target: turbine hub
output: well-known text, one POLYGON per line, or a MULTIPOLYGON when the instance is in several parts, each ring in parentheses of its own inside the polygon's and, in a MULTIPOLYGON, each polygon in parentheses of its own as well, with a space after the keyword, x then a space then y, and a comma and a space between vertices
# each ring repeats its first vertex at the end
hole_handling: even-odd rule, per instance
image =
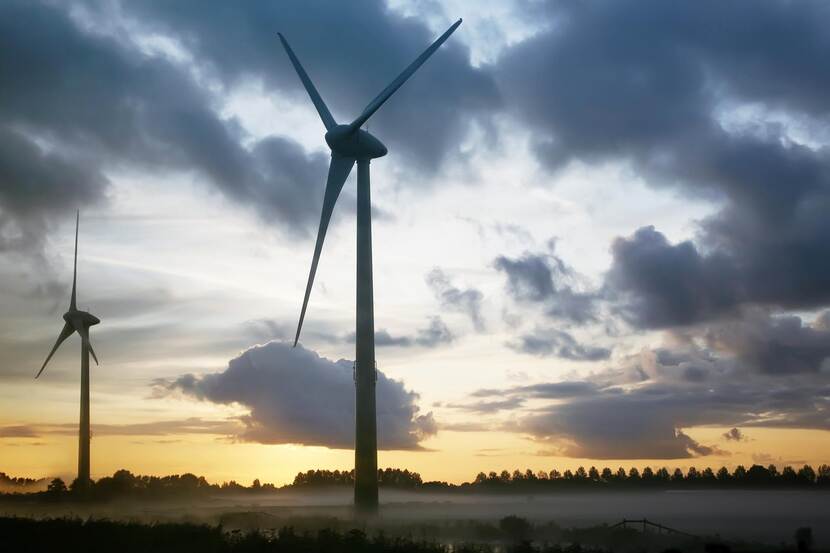
POLYGON ((353 129, 348 125, 338 125, 326 133, 325 139, 333 153, 346 157, 353 158, 361 160, 378 158, 386 155, 388 151, 385 145, 378 139, 367 131, 360 129, 353 129))

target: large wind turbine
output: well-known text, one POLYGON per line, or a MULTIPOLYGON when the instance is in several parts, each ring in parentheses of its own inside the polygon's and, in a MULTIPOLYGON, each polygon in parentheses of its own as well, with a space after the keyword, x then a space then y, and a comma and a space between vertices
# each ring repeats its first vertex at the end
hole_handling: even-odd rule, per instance
POLYGON ((87 312, 78 309, 76 301, 77 261, 79 213, 76 213, 75 249, 72 290, 69 309, 63 316, 65 324, 56 342, 35 378, 39 377, 62 342, 76 332, 80 335, 82 341, 81 358, 81 398, 79 432, 78 473, 78 485, 82 489, 87 488, 90 482, 90 407, 89 384, 89 355, 91 354, 97 365, 98 361, 89 339, 89 328, 101 322, 98 318, 87 312))
POLYGON ((387 155, 387 149, 382 142, 361 127, 448 38, 462 22, 460 18, 368 104, 360 115, 349 124, 337 124, 324 102, 283 35, 278 34, 289 58, 312 101, 326 129, 325 139, 331 150, 331 159, 325 191, 319 228, 294 344, 298 342, 325 236, 335 204, 345 182, 353 167, 357 162, 357 216, 356 345, 355 377, 356 393, 355 482, 354 495, 355 506, 362 511, 375 511, 378 505, 376 413, 375 394, 376 369, 374 345, 373 284, 371 239, 370 160, 387 155))

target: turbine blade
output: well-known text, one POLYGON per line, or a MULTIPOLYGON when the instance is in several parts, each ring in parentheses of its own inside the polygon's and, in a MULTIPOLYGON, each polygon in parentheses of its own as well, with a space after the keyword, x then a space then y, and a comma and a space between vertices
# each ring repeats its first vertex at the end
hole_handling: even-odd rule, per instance
POLYGON ((86 336, 85 335, 84 339, 86 342, 88 349, 94 360, 97 366, 98 364, 99 366, 99 362, 90 341, 88 331, 87 329, 86 336))
POLYGON ((294 343, 295 348, 298 342, 317 268, 325 236, 334 207, 345 182, 355 163, 356 159, 332 155, 325 192, 320 222, 311 266, 304 298, 294 343))
POLYGON ((355 119, 350 125, 351 129, 355 130, 359 128, 407 81, 414 73, 449 37, 462 22, 460 18, 442 35, 437 39, 388 86, 369 103, 358 118, 355 119))
POLYGON ((283 35, 278 33, 280 39, 293 66, 319 114, 327 130, 330 130, 337 125, 327 107, 304 69, 283 35))
POLYGON ((42 366, 41 368, 35 377, 37 379, 42 373, 46 367, 46 366, 62 342, 63 342, 75 331, 73 327, 69 323, 65 323, 65 324, 57 339, 57 340, 42 366))
POLYGON ((73 280, 71 296, 70 310, 76 310, 76 291, 77 269, 78 236, 79 220, 79 209, 76 213, 76 224, 75 247, 74 259, 73 274, 73 280))

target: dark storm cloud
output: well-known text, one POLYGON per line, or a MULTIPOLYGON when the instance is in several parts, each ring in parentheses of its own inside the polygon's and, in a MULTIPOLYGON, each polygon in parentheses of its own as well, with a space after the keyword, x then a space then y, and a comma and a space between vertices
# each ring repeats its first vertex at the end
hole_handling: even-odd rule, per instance
MULTIPOLYGON (((302 103, 309 101, 276 36, 278 31, 285 35, 339 123, 349 122, 437 37, 419 20, 398 15, 379 0, 362 0, 358 8, 350 3, 293 0, 288 2, 253 2, 240 9, 220 1, 148 2, 124 4, 124 9, 138 18, 147 28, 179 39, 230 86, 247 78, 261 78, 266 87, 291 93, 302 103)), ((411 159, 422 170, 434 170, 446 156, 455 152, 471 122, 476 119, 487 120, 501 102, 490 73, 470 66, 468 49, 453 36, 371 120, 371 130, 387 144, 395 156, 411 159)))
POLYGON ((480 390, 471 394, 471 408, 478 404, 491 409, 480 412, 497 413, 500 402, 505 402, 506 408, 534 401, 534 408, 521 414, 511 431, 525 434, 550 444, 558 453, 570 456, 609 459, 653 458, 658 459, 684 458, 725 453, 714 445, 697 443, 684 429, 702 426, 803 428, 830 429, 830 390, 822 379, 815 375, 797 375, 784 381, 742 370, 731 361, 712 356, 710 352, 698 349, 676 350, 661 349, 642 353, 622 360, 619 367, 593 374, 585 380, 542 383, 499 390, 480 390), (690 367, 706 378, 688 378, 690 367))
POLYGON ((676 245, 670 244, 664 235, 650 226, 638 229, 634 235, 628 238, 617 238, 612 245, 613 264, 606 278, 606 284, 620 296, 621 303, 620 310, 625 319, 636 326, 648 328, 663 328, 689 324, 723 315, 736 309, 743 291, 736 288, 743 283, 734 277, 734 268, 730 260, 721 255, 702 256, 691 242, 686 241, 676 245))
POLYGON ((483 300, 483 294, 478 290, 474 288, 461 289, 452 284, 450 277, 442 270, 436 267, 426 275, 426 282, 431 289, 443 308, 468 315, 475 329, 480 332, 485 329, 485 323, 481 311, 481 304, 483 300))
POLYGON ((569 333, 564 331, 550 328, 536 328, 533 333, 520 335, 516 340, 508 343, 508 347, 516 351, 542 357, 553 356, 576 361, 597 361, 607 359, 611 356, 611 349, 603 347, 587 345, 579 342, 569 333))
POLYGON ((552 239, 548 244, 547 251, 539 253, 526 253, 515 259, 502 256, 496 258, 493 265, 507 276, 507 291, 516 302, 540 305, 548 317, 579 325, 596 321, 596 304, 598 297, 592 293, 579 292, 574 287, 574 283, 580 277, 555 252, 555 243, 552 239))
MULTIPOLYGON (((293 348, 287 343, 272 342, 266 345, 253 347, 231 361, 225 371, 201 376, 184 375, 173 381, 157 382, 157 388, 161 393, 177 391, 202 400, 223 404, 235 403, 250 409, 250 414, 242 419, 244 426, 236 435, 239 440, 270 444, 291 443, 339 448, 352 448, 354 440, 354 386, 351 361, 332 362, 300 346, 293 348)), ((419 442, 438 431, 431 413, 419 416, 418 395, 406 390, 401 382, 388 378, 378 370, 377 395, 378 438, 380 449, 420 449, 419 442)))
POLYGON ((710 326, 705 332, 706 343, 711 349, 734 356, 748 369, 770 375, 784 375, 800 373, 830 373, 830 329, 822 328, 822 320, 818 319, 812 326, 805 324, 799 316, 770 316, 765 313, 749 313, 740 319, 710 326))
POLYGON ((220 118, 211 92, 193 81, 187 69, 163 56, 150 56, 128 42, 81 30, 59 4, 9 1, 0 6, 0 116, 0 209, 3 213, 2 234, 5 247, 38 245, 52 218, 71 209, 105 201, 108 183, 105 173, 111 167, 129 167, 157 174, 166 171, 193 171, 235 201, 255 209, 262 218, 286 230, 303 233, 317 216, 327 162, 326 155, 305 153, 299 145, 285 138, 270 137, 243 147, 244 136, 234 122, 220 118))
POLYGON ((720 2, 670 3, 651 1, 549 3, 540 9, 555 22, 550 29, 507 51, 495 71, 509 107, 535 134, 538 157, 554 169, 572 160, 587 162, 621 161, 629 163, 651 183, 722 202, 722 210, 702 222, 698 242, 671 246, 655 232, 644 231, 615 246, 615 280, 630 297, 630 321, 642 327, 663 327, 705 320, 749 303, 788 308, 812 308, 830 303, 830 218, 825 216, 830 206, 830 165, 827 148, 812 149, 792 142, 781 125, 729 125, 730 106, 746 104, 825 122, 830 114, 830 101, 825 93, 830 80, 830 70, 824 60, 830 55, 830 42, 825 31, 830 19, 830 10, 824 2, 720 2), (651 270, 637 266, 637 255, 645 255, 651 270))

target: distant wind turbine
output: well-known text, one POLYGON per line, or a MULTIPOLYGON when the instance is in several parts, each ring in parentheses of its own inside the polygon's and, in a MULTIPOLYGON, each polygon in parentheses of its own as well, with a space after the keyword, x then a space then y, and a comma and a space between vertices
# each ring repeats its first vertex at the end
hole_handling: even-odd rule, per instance
POLYGON ((39 377, 58 348, 69 336, 76 332, 80 335, 82 341, 81 358, 81 397, 79 435, 78 470, 78 485, 83 489, 88 488, 90 481, 90 407, 89 384, 89 355, 91 354, 97 365, 98 361, 89 339, 89 328, 101 322, 98 318, 87 312, 78 309, 76 299, 78 238, 79 216, 79 211, 76 216, 75 248, 72 290, 69 309, 63 316, 65 324, 56 342, 35 378, 39 377))
POLYGON ((360 115, 349 124, 337 124, 312 82, 283 35, 278 34, 289 58, 326 128, 325 139, 331 150, 331 158, 317 237, 294 344, 298 342, 324 240, 334 207, 343 186, 355 163, 357 163, 357 216, 356 347, 355 375, 356 395, 355 482, 354 495, 355 506, 362 511, 376 511, 378 505, 376 412, 375 395, 376 369, 374 345, 374 328, 370 183, 369 160, 387 155, 387 149, 381 141, 361 127, 415 72, 450 36, 461 23, 459 19, 368 104, 360 115))

